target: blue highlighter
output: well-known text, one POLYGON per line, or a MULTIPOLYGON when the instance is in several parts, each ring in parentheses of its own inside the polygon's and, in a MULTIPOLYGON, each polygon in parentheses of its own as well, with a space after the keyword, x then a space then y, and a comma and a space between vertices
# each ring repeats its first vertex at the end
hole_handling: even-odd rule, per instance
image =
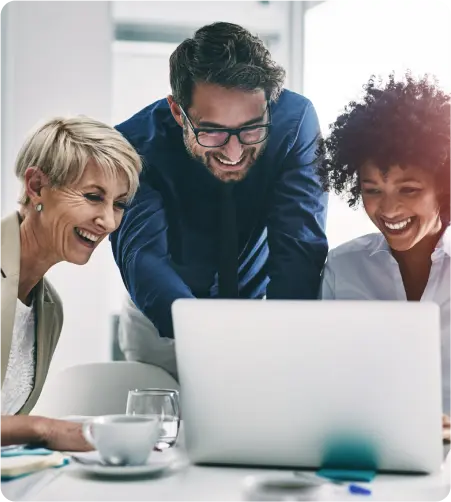
POLYGON ((359 485, 350 484, 348 487, 349 492, 353 494, 362 495, 371 495, 371 490, 367 488, 359 486, 359 485))

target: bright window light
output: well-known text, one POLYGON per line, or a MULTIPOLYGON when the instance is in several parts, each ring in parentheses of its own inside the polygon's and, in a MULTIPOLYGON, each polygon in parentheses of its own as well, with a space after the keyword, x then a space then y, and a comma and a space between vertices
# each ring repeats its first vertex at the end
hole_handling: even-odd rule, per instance
MULTIPOLYGON (((306 11, 305 24, 304 94, 313 102, 318 113, 323 134, 327 134, 329 124, 335 120, 349 101, 360 98, 363 86, 372 74, 386 78, 392 70, 400 78, 409 68, 415 77, 428 73, 436 76, 441 87, 449 92, 451 88, 451 31, 449 25, 451 6, 443 0, 433 0, 417 2, 343 0, 335 1, 328 0, 306 11)), ((357 210, 349 209, 344 201, 331 194, 328 215, 327 232, 331 248, 358 236, 377 231, 360 206, 357 210)))

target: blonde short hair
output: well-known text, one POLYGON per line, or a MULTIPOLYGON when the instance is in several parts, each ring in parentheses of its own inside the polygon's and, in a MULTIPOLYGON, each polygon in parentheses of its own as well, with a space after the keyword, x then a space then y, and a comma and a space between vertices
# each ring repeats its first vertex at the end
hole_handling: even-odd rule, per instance
MULTIPOLYGON (((51 186, 56 188, 75 183, 83 176, 84 169, 89 161, 94 161, 107 175, 118 176, 121 172, 127 176, 129 188, 126 199, 131 200, 136 192, 139 182, 139 175, 142 169, 142 160, 130 143, 115 129, 101 122, 85 116, 75 116, 73 117, 56 117, 49 120, 32 132, 26 140, 20 150, 17 157, 15 167, 16 176, 24 183, 25 177, 25 171, 30 167, 37 167, 48 176, 51 186)), ((23 205, 28 204, 29 200, 24 188, 19 203, 23 205)))

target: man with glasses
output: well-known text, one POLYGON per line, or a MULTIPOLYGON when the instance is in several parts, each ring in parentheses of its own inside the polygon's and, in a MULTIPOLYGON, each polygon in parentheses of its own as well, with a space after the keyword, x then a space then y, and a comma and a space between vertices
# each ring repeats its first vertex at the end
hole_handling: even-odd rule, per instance
POLYGON ((260 40, 238 25, 220 22, 199 29, 192 38, 179 45, 170 58, 171 95, 147 107, 117 127, 135 147, 145 162, 138 193, 125 214, 120 228, 111 238, 114 256, 129 294, 120 321, 120 344, 127 358, 158 364, 176 375, 171 306, 176 298, 238 298, 317 299, 321 272, 327 253, 327 241, 325 235, 326 198, 316 174, 316 154, 319 126, 314 108, 306 98, 283 88, 285 71, 272 60, 269 52, 260 40))

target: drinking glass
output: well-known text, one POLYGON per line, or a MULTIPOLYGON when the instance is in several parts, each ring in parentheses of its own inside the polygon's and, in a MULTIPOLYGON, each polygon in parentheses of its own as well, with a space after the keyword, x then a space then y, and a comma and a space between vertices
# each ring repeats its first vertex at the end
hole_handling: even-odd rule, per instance
POLYGON ((179 401, 179 394, 177 390, 169 389, 138 389, 129 391, 128 395, 126 411, 126 415, 137 415, 156 416, 160 417, 162 426, 160 439, 156 446, 157 448, 162 449, 170 447, 175 444, 178 434, 180 422, 179 401))

